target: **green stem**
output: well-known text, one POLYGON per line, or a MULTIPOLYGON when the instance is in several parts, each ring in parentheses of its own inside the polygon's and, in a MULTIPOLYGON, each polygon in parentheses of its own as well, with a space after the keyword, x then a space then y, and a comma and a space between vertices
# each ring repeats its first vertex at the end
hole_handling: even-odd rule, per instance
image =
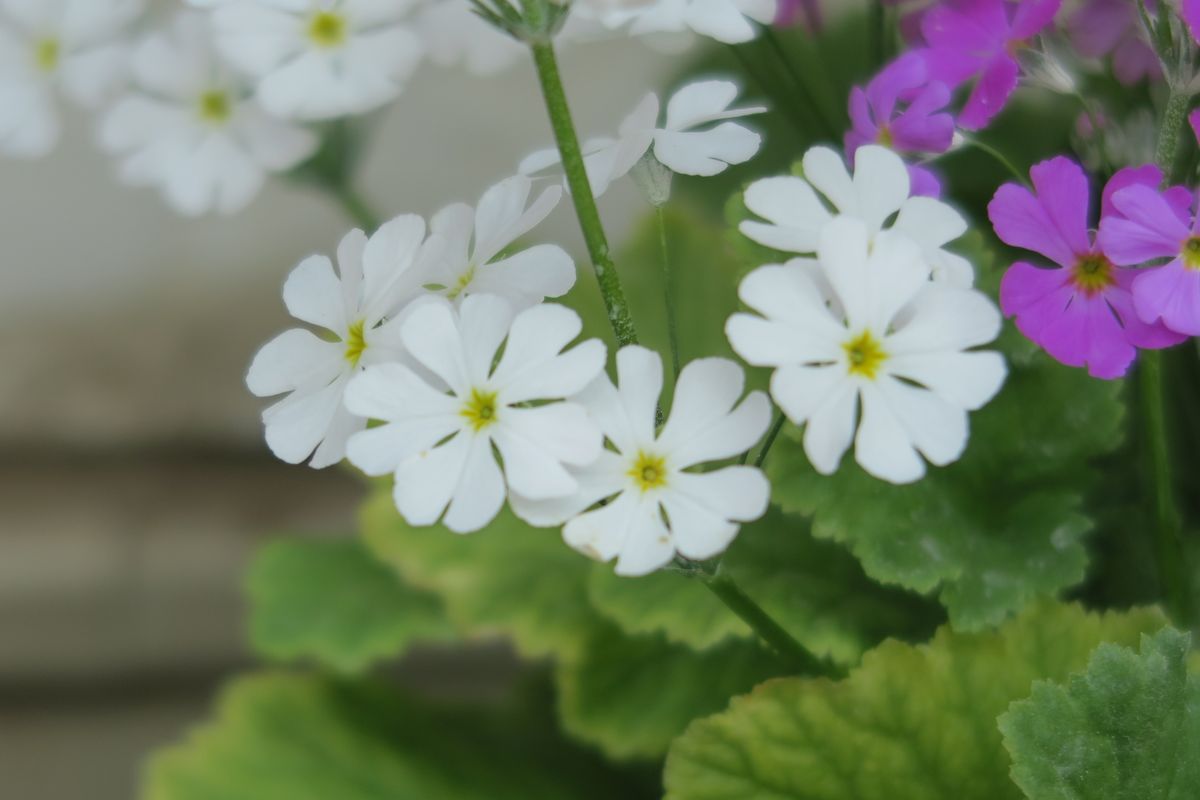
POLYGON ((798 109, 795 103, 789 102, 790 98, 777 98, 772 90, 773 82, 765 78, 761 70, 757 68, 743 49, 743 45, 737 45, 729 44, 728 48, 740 65, 745 73, 757 84, 760 92, 767 97, 771 97, 777 101, 772 103, 772 111, 781 111, 804 141, 810 136, 805 119, 798 109))
POLYGON ((790 661, 798 672, 831 676, 838 676, 842 670, 827 660, 816 657, 798 642, 751 598, 741 588, 732 578, 724 574, 719 564, 714 573, 701 578, 705 585, 734 613, 742 620, 766 643, 780 655, 790 661))
POLYGON ((680 354, 676 313, 674 297, 673 275, 670 263, 667 230, 664 208, 660 205, 656 209, 656 213, 659 231, 664 288, 664 298, 669 345, 672 359, 673 376, 677 377, 680 371, 680 354))
POLYGON ((882 0, 870 0, 870 4, 868 9, 869 19, 868 31, 870 39, 870 50, 874 66, 876 70, 881 67, 885 59, 885 32, 886 28, 885 17, 885 10, 882 0))
POLYGON ((833 141, 840 141, 841 133, 838 125, 834 123, 829 116, 825 107, 819 100, 792 61, 773 29, 769 26, 764 28, 762 36, 781 67, 793 84, 797 92, 805 103, 811 108, 825 133, 833 141))
POLYGON ((619 346, 638 343, 637 336, 619 276, 609 254, 609 247, 587 174, 579 142, 571 116, 552 43, 538 42, 530 45, 546 105, 578 219, 601 291, 610 323, 619 346))
POLYGON ((349 219, 361 228, 369 235, 379 228, 380 222, 378 216, 371 208, 359 192, 347 182, 338 186, 330 187, 331 194, 338 202, 349 219))
POLYGON ((1166 421, 1161 351, 1146 351, 1141 354, 1138 370, 1138 380, 1142 403, 1140 413, 1149 461, 1150 501, 1160 578, 1172 617, 1182 624, 1191 625, 1192 607, 1185 554, 1182 542, 1180 519, 1174 491, 1166 421))
POLYGON ((988 155, 1000 164, 1019 182, 1026 188, 1030 188, 1029 180, 1003 153, 991 145, 973 137, 964 137, 964 142, 970 146, 988 155))
POLYGON ((769 452, 786 422, 786 418, 782 411, 776 413, 776 417, 767 435, 767 437, 758 455, 755 460, 755 466, 761 468, 765 462, 769 452))
MULTIPOLYGON (((1191 625, 1194 608, 1186 555, 1182 540, 1181 523, 1172 472, 1169 435, 1167 426, 1162 354, 1158 351, 1145 351, 1140 358, 1137 376, 1142 400, 1140 414, 1149 461, 1150 501, 1160 579, 1173 617, 1181 623, 1191 625)), ((1156 160, 1167 184, 1178 182, 1177 157, 1190 99, 1187 94, 1172 88, 1162 116, 1156 150, 1156 160)))

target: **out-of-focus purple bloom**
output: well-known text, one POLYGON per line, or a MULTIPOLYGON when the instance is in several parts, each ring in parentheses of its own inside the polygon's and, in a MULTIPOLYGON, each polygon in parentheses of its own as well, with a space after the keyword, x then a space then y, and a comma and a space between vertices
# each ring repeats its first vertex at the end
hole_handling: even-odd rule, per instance
MULTIPOLYGON (((921 52, 911 52, 901 56, 882 69, 864 88, 854 86, 849 99, 849 112, 853 126, 845 135, 845 151, 852 162, 858 147, 868 144, 880 144, 902 154, 924 154, 945 152, 951 145, 954 132, 954 117, 942 110, 951 100, 951 92, 945 84, 928 81, 928 68, 921 52)), ((936 197, 940 195, 940 181, 930 169, 915 165, 909 165, 913 194, 936 197)))
POLYGON ((1194 215, 1192 194, 1179 186, 1161 192, 1150 186, 1134 185, 1120 190, 1112 196, 1113 213, 1102 219, 1099 241, 1114 263, 1121 265, 1137 265, 1162 258, 1171 259, 1161 266, 1138 270, 1133 285, 1133 300, 1139 317, 1145 322, 1160 322, 1178 334, 1200 335, 1200 219, 1194 215))
POLYGON ((901 36, 905 43, 913 47, 923 47, 925 43, 921 30, 921 23, 925 14, 936 0, 882 0, 884 5, 895 6, 899 7, 900 15, 898 25, 901 36))
POLYGON ((819 0, 779 0, 775 19, 773 24, 778 27, 790 27, 798 23, 803 23, 810 31, 817 32, 823 28, 823 16, 819 0))
POLYGON ((928 58, 931 78, 955 87, 973 78, 976 82, 959 117, 959 126, 971 130, 981 129, 1001 110, 1017 85, 1020 67, 1014 53, 1052 22, 1061 4, 1061 0, 950 0, 927 11, 922 22, 922 33, 929 47, 928 58))
POLYGON ((1182 0, 1181 9, 1181 13, 1194 39, 1200 42, 1200 0, 1182 0))
MULTIPOLYGON (((1014 317, 1019 330, 1062 364, 1083 367, 1094 377, 1111 379, 1123 376, 1136 356, 1137 348, 1160 348, 1173 345, 1185 338, 1158 324, 1146 324, 1136 313, 1131 287, 1142 276, 1138 271, 1118 268, 1118 262, 1105 248, 1103 235, 1095 242, 1089 230, 1089 180, 1079 164, 1063 156, 1036 164, 1030 171, 1034 192, 1013 183, 1002 185, 987 208, 997 235, 1007 244, 1040 253, 1059 267, 1045 268, 1021 261, 1014 263, 1002 278, 1000 305, 1006 316, 1014 317)), ((1153 165, 1119 171, 1103 189, 1102 221, 1113 212, 1112 199, 1133 187, 1152 192, 1162 175, 1153 165)))
POLYGON ((1198 108, 1189 113, 1188 118, 1189 124, 1198 143, 1200 143, 1200 108, 1198 108))
POLYGON ((943 83, 929 81, 929 71, 922 52, 909 52, 884 67, 864 88, 854 86, 849 97, 849 112, 853 125, 845 137, 846 150, 851 154, 864 144, 879 143, 901 153, 941 153, 950 147, 954 131, 954 118, 943 110, 951 98, 950 89, 943 83))
MULTIPOLYGON (((1153 49, 1144 37, 1136 6, 1136 0, 1088 0, 1067 20, 1067 32, 1072 43, 1081 55, 1091 58, 1103 58, 1111 55, 1114 75, 1123 85, 1132 85, 1144 79, 1157 80, 1162 77, 1161 66, 1153 49)), ((1154 12, 1156 5, 1155 0, 1148 0, 1147 9, 1154 12)))

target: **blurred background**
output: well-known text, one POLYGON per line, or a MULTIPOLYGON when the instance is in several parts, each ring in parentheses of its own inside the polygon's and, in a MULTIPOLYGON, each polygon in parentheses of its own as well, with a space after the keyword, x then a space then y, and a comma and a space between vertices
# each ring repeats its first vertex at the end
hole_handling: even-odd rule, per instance
MULTIPOLYGON (((284 277, 304 255, 332 251, 350 223, 335 203, 315 190, 276 181, 238 216, 190 221, 175 216, 153 191, 120 186, 113 165, 92 145, 92 120, 76 113, 57 152, 37 163, 0 160, 0 796, 5 798, 123 800, 134 796, 140 762, 149 749, 173 740, 207 714, 213 691, 223 678, 247 665, 241 582, 255 545, 274 534, 349 535, 363 489, 348 472, 295 467, 273 461, 262 442, 258 415, 265 404, 247 393, 242 378, 255 349, 289 324, 279 293, 284 277)), ((532 70, 523 64, 491 79, 425 65, 397 103, 377 118, 357 185, 381 215, 431 213, 450 201, 474 202, 485 187, 512 173, 519 158, 551 140, 532 70)), ((576 45, 562 56, 581 135, 611 131, 646 90, 665 81, 673 61, 635 41, 576 45)), ((411 680, 469 689, 476 675, 467 661, 430 651, 403 667, 411 680)), ((605 196, 601 211, 618 243, 645 208, 629 181, 605 196)), ((566 203, 536 235, 583 251, 566 203)))

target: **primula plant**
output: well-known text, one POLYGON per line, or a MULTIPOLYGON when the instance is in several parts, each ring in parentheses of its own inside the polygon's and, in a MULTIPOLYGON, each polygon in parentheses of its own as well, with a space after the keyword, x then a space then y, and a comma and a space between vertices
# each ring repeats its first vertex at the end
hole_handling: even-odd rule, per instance
POLYGON ((262 550, 248 576, 253 646, 278 666, 237 680, 223 692, 213 719, 148 762, 147 800, 665 797, 675 800, 1200 798, 1200 685, 1190 636, 1200 617, 1200 113, 1200 3, 1189 0, 872 0, 863 4, 760 0, 194 0, 174 17, 144 17, 133 0, 0 0, 0 152, 34 158, 54 149, 63 102, 97 108, 96 136, 127 184, 155 187, 180 214, 238 213, 271 175, 325 190, 359 226, 293 268, 282 301, 299 322, 254 354, 245 382, 263 399, 266 445, 295 468, 343 467, 365 476, 361 529, 333 539, 280 539, 262 550), (426 218, 403 208, 381 217, 353 189, 368 113, 398 102, 424 67, 460 65, 482 80, 523 61, 533 65, 550 124, 506 177, 426 218), (605 74, 561 76, 557 53, 631 37, 675 55, 677 73, 602 130, 578 132, 570 111, 605 74), (412 695, 383 666, 424 644, 477 660, 479 640, 503 639, 524 665, 503 702, 447 705, 412 695), (646 224, 614 249, 596 198, 627 180, 645 197, 646 224), (539 227, 556 210, 576 216, 585 250, 549 240, 539 227))

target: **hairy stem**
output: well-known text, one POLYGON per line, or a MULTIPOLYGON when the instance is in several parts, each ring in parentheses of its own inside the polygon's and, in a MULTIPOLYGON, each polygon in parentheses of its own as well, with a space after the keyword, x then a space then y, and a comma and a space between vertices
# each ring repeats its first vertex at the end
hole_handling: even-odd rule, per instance
POLYGON ((1015 166, 1011 160, 995 147, 974 137, 964 137, 965 143, 974 148, 986 154, 1002 166, 1020 183, 1027 188, 1031 188, 1028 178, 1015 166))
POLYGON ((734 580, 723 573, 719 565, 715 572, 702 578, 705 585, 734 613, 741 619, 766 643, 780 655, 789 660, 797 671, 802 673, 835 676, 842 672, 839 668, 827 660, 816 657, 801 645, 750 597, 741 588, 734 580))
POLYGON ((677 378, 680 371, 680 355, 677 320, 674 296, 674 283, 670 260, 664 207, 660 205, 656 209, 656 213, 659 232, 664 288, 664 298, 669 345, 672 359, 673 376, 677 378))
POLYGON ((755 467, 762 468, 771 449, 786 421, 786 417, 782 411, 778 411, 765 441, 755 460, 755 467))
MULTIPOLYGON (((1186 551, 1183 545, 1180 514, 1173 477, 1166 409, 1162 352, 1146 351, 1141 354, 1138 369, 1138 382, 1141 398, 1140 414, 1149 465, 1149 501, 1155 540, 1155 546, 1160 578, 1172 616, 1180 623, 1191 625, 1194 608, 1186 551)), ((1168 185, 1181 179, 1175 166, 1190 99, 1186 93, 1172 88, 1162 116, 1156 148, 1156 161, 1168 185)))
POLYGON ((609 247, 587 174, 580 145, 571 116, 552 43, 538 42, 530 45, 540 84, 578 219, 601 291, 609 320, 619 346, 636 344, 638 339, 619 276, 609 254, 609 247))

